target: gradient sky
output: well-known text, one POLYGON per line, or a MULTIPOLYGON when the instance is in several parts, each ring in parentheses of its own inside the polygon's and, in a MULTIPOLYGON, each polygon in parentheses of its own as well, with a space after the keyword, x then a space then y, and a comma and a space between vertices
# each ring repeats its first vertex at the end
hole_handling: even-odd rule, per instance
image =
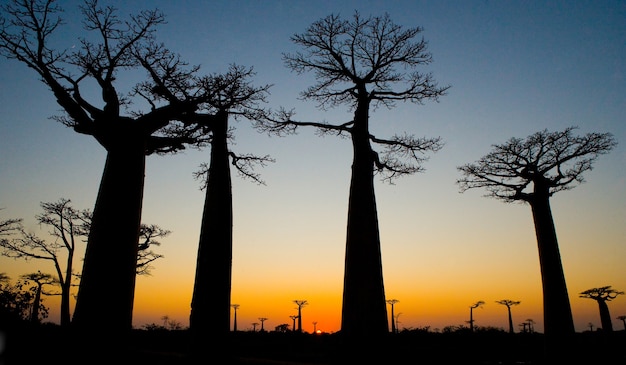
MULTIPOLYGON (((267 107, 295 108, 299 120, 342 122, 352 118, 346 108, 318 111, 314 102, 298 101, 297 94, 313 83, 312 75, 297 76, 282 64, 281 53, 298 51, 289 36, 304 32, 311 23, 333 13, 350 18, 357 9, 363 16, 389 14, 394 22, 405 27, 422 26, 435 62, 421 70, 432 73, 439 84, 453 86, 439 103, 400 104, 394 109, 371 112, 372 131, 381 139, 404 132, 418 136, 441 137, 446 145, 426 162, 424 173, 398 179, 393 186, 377 181, 376 187, 386 298, 398 300, 399 328, 467 326, 470 305, 482 299, 487 304, 474 311, 475 325, 508 328, 506 307, 494 302, 505 298, 522 302, 513 308, 514 325, 533 319, 537 330, 543 331, 541 283, 538 255, 530 206, 506 203, 483 197, 485 191, 473 190, 460 194, 454 181, 460 177, 457 167, 475 161, 490 151, 492 145, 547 129, 554 132, 578 125, 578 133, 611 132, 619 144, 610 154, 600 157, 580 187, 554 195, 551 202, 577 332, 601 325, 596 302, 578 297, 580 291, 607 285, 626 292, 626 3, 622 1, 233 1, 153 1, 102 1, 120 8, 120 15, 144 9, 161 8, 169 23, 158 29, 158 38, 192 64, 201 64, 202 74, 225 72, 231 63, 255 67, 255 85, 273 84, 267 107)), ((303 329, 333 332, 340 328, 347 204, 352 154, 350 140, 315 136, 313 129, 302 129, 298 135, 281 138, 256 133, 245 120, 231 123, 236 128, 234 152, 273 156, 276 162, 257 170, 267 185, 257 185, 233 174, 234 224, 232 284, 232 303, 238 303, 238 329, 248 329, 263 316, 265 330, 293 321, 288 317, 297 313, 294 299, 309 301, 302 311, 303 329)), ((79 134, 48 118, 60 112, 51 93, 32 71, 16 61, 1 58, 0 63, 0 219, 23 218, 28 229, 46 236, 33 217, 41 212, 40 203, 71 199, 75 208, 93 209, 106 152, 93 138, 79 134)), ((173 231, 155 250, 166 257, 155 262, 152 276, 137 278, 134 326, 161 322, 164 315, 187 327, 204 195, 192 174, 210 157, 208 151, 189 150, 174 156, 148 156, 142 221, 173 231)), ((58 43, 66 48, 76 44, 81 30, 75 1, 62 1, 68 23, 58 43)), ((55 273, 51 265, 36 261, 23 262, 0 257, 0 270, 14 278, 38 270, 55 273)), ((623 328, 616 316, 626 315, 626 294, 609 303, 614 328, 623 328)), ((58 297, 46 297, 45 304, 51 308, 49 321, 59 322, 58 297)), ((119 90, 126 93, 132 85, 119 83, 119 90)), ((108 300, 106 287, 102 289, 102 300, 108 300)))

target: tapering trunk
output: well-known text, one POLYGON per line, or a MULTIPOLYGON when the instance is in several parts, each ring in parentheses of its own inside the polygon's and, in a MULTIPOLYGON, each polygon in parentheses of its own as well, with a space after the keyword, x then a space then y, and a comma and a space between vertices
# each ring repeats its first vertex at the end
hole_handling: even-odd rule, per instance
POLYGON ((30 321, 32 323, 39 323, 38 313, 40 308, 41 302, 41 295, 42 287, 40 283, 37 288, 33 303, 31 310, 31 314, 30 321))
POLYGON ((138 242, 144 186, 145 162, 145 147, 140 140, 138 143, 110 148, 107 153, 106 161, 99 190, 92 217, 92 221, 85 254, 81 280, 72 323, 73 327, 86 331, 96 330, 101 331, 106 330, 119 336, 132 330, 132 318, 136 273, 138 242))
POLYGON ((548 190, 535 186, 534 198, 530 203, 532 211, 536 234, 539 255, 543 294, 544 328, 546 343, 546 350, 550 356, 564 356, 567 351, 568 341, 575 332, 569 298, 553 219, 550 207, 548 190))
POLYGON ((376 202, 374 189, 373 170, 374 159, 369 139, 368 124, 368 104, 362 101, 355 112, 355 122, 352 132, 353 158, 348 207, 347 231, 345 259, 341 334, 350 337, 358 337, 385 334, 389 331, 388 326, 386 304, 384 289, 380 242, 376 202))
MULTIPOLYGON (((66 272, 64 276, 65 279, 62 283, 61 299, 60 310, 60 325, 63 327, 67 327, 71 324, 70 303, 71 288, 72 278, 73 260, 74 250, 72 249, 68 252, 68 256, 66 266, 66 272)), ((61 271, 59 267, 58 272, 61 276, 61 271)))
POLYGON ((610 314, 608 306, 605 300, 599 299, 601 300, 597 300, 599 306, 600 316, 601 320, 602 330, 606 332, 612 332, 613 328, 610 314))
POLYGON ((511 309, 508 305, 507 307, 508 313, 509 334, 510 333, 514 333, 513 323, 511 309))
POLYGON ((214 124, 211 147, 211 155, 201 227, 197 259, 195 279, 191 305, 190 324, 190 329, 200 335, 208 333, 217 334, 227 334, 230 330, 230 310, 232 255, 232 192, 229 157, 227 142, 228 114, 218 114, 218 119, 214 124))

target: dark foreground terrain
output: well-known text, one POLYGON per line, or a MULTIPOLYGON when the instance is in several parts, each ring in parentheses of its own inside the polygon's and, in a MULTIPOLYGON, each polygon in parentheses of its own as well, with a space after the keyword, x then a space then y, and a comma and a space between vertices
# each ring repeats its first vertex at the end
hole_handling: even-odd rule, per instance
POLYGON ((45 325, 29 328, 23 328, 0 332, 4 338, 0 345, 0 365, 55 364, 100 364, 113 363, 158 365, 165 364, 219 364, 312 365, 359 364, 431 364, 436 365, 461 364, 475 365, 502 364, 626 364, 626 331, 617 331, 612 333, 592 332, 577 333, 571 344, 567 345, 569 360, 558 358, 546 358, 543 335, 539 333, 522 333, 510 334, 500 330, 466 331, 439 333, 420 330, 403 331, 370 341, 347 342, 340 334, 310 334, 267 332, 232 332, 228 338, 221 341, 208 337, 193 347, 188 330, 135 330, 124 338, 102 331, 93 331, 89 334, 77 337, 55 325, 45 325))

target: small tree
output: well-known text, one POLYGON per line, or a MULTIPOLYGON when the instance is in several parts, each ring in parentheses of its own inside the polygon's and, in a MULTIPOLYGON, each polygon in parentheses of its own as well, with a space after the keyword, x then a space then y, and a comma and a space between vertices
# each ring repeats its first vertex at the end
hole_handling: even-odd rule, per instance
POLYGON ((37 312, 33 312, 33 306, 35 294, 32 289, 25 280, 18 281, 14 284, 11 284, 9 276, 4 273, 0 273, 0 329, 11 329, 24 323, 32 320, 34 314, 38 317, 46 318, 49 309, 39 301, 37 312))
POLYGON ((626 315, 621 315, 615 318, 621 320, 624 326, 624 330, 626 331, 626 315))
POLYGON ((509 333, 514 333, 512 316, 511 311, 511 306, 519 305, 522 302, 518 301, 515 301, 507 299, 503 299, 495 302, 502 305, 506 305, 508 313, 508 317, 509 333))
POLYGON ((48 311, 42 304, 42 295, 53 295, 55 294, 43 292, 43 287, 46 285, 57 285, 58 283, 56 279, 52 275, 43 273, 39 271, 35 273, 25 274, 20 277, 25 281, 25 285, 29 285, 32 280, 36 285, 30 288, 34 293, 33 301, 31 306, 30 317, 30 323, 40 323, 40 316, 47 319, 48 311))
POLYGON ((298 332, 302 333, 302 315, 301 317, 302 308, 307 305, 308 305, 308 301, 306 300, 293 300, 293 302, 297 305, 298 313, 298 317, 297 315, 298 321, 298 332))
MULTIPOLYGON (((88 209, 78 210, 71 205, 71 199, 62 198, 55 202, 40 203, 43 213, 36 216, 37 221, 51 230, 47 232, 54 240, 48 240, 41 238, 36 234, 25 230, 20 221, 14 226, 14 230, 20 233, 16 238, 0 240, 0 255, 16 259, 32 260, 31 259, 48 261, 53 264, 56 274, 55 283, 60 286, 61 305, 60 310, 60 321, 62 327, 70 325, 70 308, 71 290, 77 284, 73 284, 73 277, 81 278, 82 274, 74 271, 74 255, 77 248, 77 243, 89 235, 92 221, 92 214, 88 209)), ((159 246, 160 242, 155 239, 167 236, 171 232, 156 225, 142 224, 140 228, 140 239, 138 243, 136 275, 150 275, 153 260, 154 261, 164 256, 149 249, 154 245, 159 246)))
POLYGON ((567 352, 567 339, 575 333, 573 320, 550 202, 550 197, 558 192, 572 189, 576 184, 584 182, 583 173, 592 169, 593 162, 601 155, 608 153, 616 144, 611 133, 589 133, 583 136, 574 136, 575 127, 568 127, 564 131, 556 132, 540 131, 524 139, 512 138, 506 143, 493 146, 493 150, 475 163, 465 165, 458 168, 464 176, 457 181, 461 192, 471 189, 482 188, 487 190, 487 196, 509 203, 514 202, 528 203, 531 207, 537 240, 542 280, 543 295, 544 327, 546 339, 546 349, 550 356, 559 356, 567 352))
POLYGON ((302 98, 317 102, 320 109, 344 105, 354 114, 351 120, 332 123, 295 120, 293 111, 279 110, 279 116, 265 127, 268 131, 278 134, 295 133, 298 127, 313 127, 322 135, 332 134, 352 139, 353 159, 349 193, 341 329, 342 335, 350 337, 377 336, 389 332, 383 277, 378 218, 374 188, 374 174, 380 174, 383 180, 391 183, 395 178, 423 171, 422 163, 427 160, 426 153, 438 151, 442 146, 440 138, 418 138, 407 134, 394 136, 388 139, 376 137, 370 130, 370 109, 380 106, 391 108, 398 102, 412 102, 421 105, 426 99, 435 101, 447 91, 448 87, 438 87, 431 74, 418 71, 420 67, 432 63, 432 56, 427 50, 427 42, 422 39, 414 39, 424 30, 420 27, 405 28, 393 23, 388 14, 364 18, 356 11, 349 21, 333 14, 315 22, 303 33, 292 36, 292 41, 303 48, 304 52, 283 55, 286 66, 297 73, 313 72, 318 82, 301 93, 302 98), (380 153, 372 145, 378 146, 380 153))
POLYGON ((473 332, 474 330, 474 324, 473 313, 473 309, 481 307, 486 303, 484 301, 480 300, 470 306, 470 318, 468 322, 470 326, 470 331, 473 332))
POLYGON ((395 304, 399 302, 399 300, 395 299, 389 299, 385 301, 391 306, 391 332, 393 333, 397 333, 397 329, 396 325, 394 309, 395 304))
POLYGON ((607 302, 611 301, 620 295, 624 295, 624 291, 618 291, 611 288, 611 286, 603 286, 605 287, 594 288, 586 290, 580 293, 579 298, 586 298, 595 300, 598 303, 600 315, 602 330, 608 332, 612 332, 613 328, 609 310, 607 302))

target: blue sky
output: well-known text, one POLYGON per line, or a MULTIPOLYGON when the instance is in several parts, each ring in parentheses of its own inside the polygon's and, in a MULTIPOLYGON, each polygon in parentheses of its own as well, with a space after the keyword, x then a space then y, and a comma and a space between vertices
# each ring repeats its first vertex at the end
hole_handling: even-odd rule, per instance
MULTIPOLYGON (((441 137, 446 146, 425 163, 426 172, 397 180, 395 186, 376 182, 386 293, 400 301, 395 307, 405 327, 458 325, 466 322, 470 304, 482 299, 488 303, 477 318, 477 325, 506 326, 501 307, 492 302, 502 299, 520 300, 518 322, 531 317, 542 326, 539 266, 530 208, 520 204, 506 204, 483 197, 482 190, 459 194, 454 182, 460 176, 455 167, 477 160, 491 150, 491 145, 546 129, 555 131, 576 125, 579 133, 612 132, 619 144, 609 155, 600 157, 580 187, 554 195, 552 205, 577 330, 584 330, 589 322, 600 324, 596 304, 576 294, 589 288, 610 285, 619 290, 626 290, 626 103, 626 2, 616 1, 179 1, 102 1, 120 8, 120 14, 159 7, 169 22, 158 30, 157 37, 207 74, 224 72, 231 63, 255 67, 255 84, 273 84, 267 107, 293 107, 301 120, 348 121, 351 117, 346 108, 318 111, 314 103, 297 99, 298 93, 314 82, 313 76, 292 74, 281 62, 281 53, 297 51, 289 36, 304 32, 311 23, 333 13, 349 18, 357 9, 363 16, 389 14, 394 22, 406 27, 422 26, 434 61, 422 70, 433 74, 440 85, 452 85, 447 96, 424 105, 402 104, 391 110, 377 110, 371 114, 372 131, 382 138, 405 132, 418 136, 441 137)), ((269 317, 266 327, 290 322, 293 299, 308 299, 310 317, 336 316, 319 322, 318 327, 336 330, 340 311, 351 148, 349 140, 315 136, 312 130, 302 130, 296 137, 270 137, 253 131, 246 121, 235 122, 235 152, 272 156, 277 161, 258 171, 267 185, 256 185, 233 174, 234 216, 233 302, 239 302, 238 319, 244 324, 260 316, 269 317)), ((32 71, 17 62, 1 58, 0 63, 0 136, 0 219, 19 217, 34 231, 40 230, 33 217, 41 211, 38 203, 70 198, 76 208, 93 208, 105 156, 104 150, 90 137, 79 135, 48 118, 59 111, 51 94, 32 71)), ((165 314, 183 323, 187 320, 204 194, 192 175, 209 157, 209 151, 190 150, 174 156, 148 156, 143 220, 173 231, 159 250, 164 256, 150 277, 138 279, 135 320, 138 324, 156 322, 165 314)), ((67 28, 57 42, 72 47, 80 31, 74 1, 65 1, 67 28)), ((0 258, 1 270, 15 277, 38 267, 0 258)), ((619 297, 609 305, 613 317, 626 313, 626 297, 619 297)), ((120 91, 125 92, 133 85, 120 82, 120 91)))

